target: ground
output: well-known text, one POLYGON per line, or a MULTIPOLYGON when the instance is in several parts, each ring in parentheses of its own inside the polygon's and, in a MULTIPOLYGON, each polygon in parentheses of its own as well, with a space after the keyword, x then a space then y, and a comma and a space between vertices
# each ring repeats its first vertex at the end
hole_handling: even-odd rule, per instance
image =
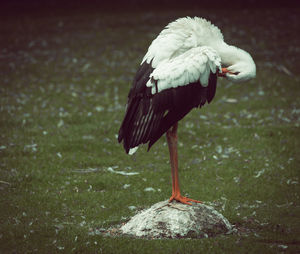
POLYGON ((195 9, 188 10, 151 10, 107 12, 98 9, 70 10, 45 10, 28 14, 2 15, 0 19, 0 74, 1 78, 0 117, 1 130, 0 157, 0 253, 231 253, 294 253, 300 251, 299 153, 300 122, 299 37, 299 9, 195 9), (137 211, 169 197, 171 193, 171 174, 168 162, 168 152, 165 137, 161 138, 148 153, 143 147, 134 157, 127 156, 116 138, 124 113, 127 95, 135 72, 149 44, 166 24, 175 18, 188 15, 205 17, 220 27, 227 42, 249 51, 257 64, 257 79, 241 84, 233 84, 225 80, 219 81, 216 97, 211 104, 193 111, 179 123, 179 172, 183 194, 212 206, 224 215, 237 229, 236 233, 219 237, 205 239, 151 240, 105 237, 101 235, 101 230, 126 221, 137 211))

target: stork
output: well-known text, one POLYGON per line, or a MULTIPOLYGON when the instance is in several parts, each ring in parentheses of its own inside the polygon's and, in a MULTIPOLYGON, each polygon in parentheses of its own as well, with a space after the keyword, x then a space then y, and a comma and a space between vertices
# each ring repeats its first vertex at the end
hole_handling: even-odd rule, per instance
POLYGON ((133 83, 128 95, 128 101, 125 116, 119 131, 118 141, 123 143, 126 153, 133 154, 140 144, 148 143, 148 151, 165 132, 168 144, 172 177, 172 195, 168 201, 175 200, 182 203, 190 205, 194 202, 202 202, 182 196, 180 191, 178 169, 177 142, 177 134, 178 122, 194 108, 201 107, 206 103, 210 103, 215 95, 218 75, 234 82, 246 81, 256 76, 256 66, 250 54, 243 50, 225 43, 220 29, 204 18, 194 17, 184 17, 169 23, 152 42, 139 67, 134 78, 133 83))

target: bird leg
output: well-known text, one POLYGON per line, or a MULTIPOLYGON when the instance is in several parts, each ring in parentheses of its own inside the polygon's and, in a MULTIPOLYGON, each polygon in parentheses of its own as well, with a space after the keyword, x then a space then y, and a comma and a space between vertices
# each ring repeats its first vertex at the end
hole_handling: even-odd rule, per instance
POLYGON ((182 196, 180 192, 179 181, 178 168, 178 164, 177 143, 177 131, 178 123, 176 123, 167 131, 166 135, 169 149, 172 178, 172 195, 169 200, 169 202, 175 200, 182 203, 190 205, 192 204, 189 202, 193 202, 202 203, 199 201, 195 200, 185 197, 182 196))

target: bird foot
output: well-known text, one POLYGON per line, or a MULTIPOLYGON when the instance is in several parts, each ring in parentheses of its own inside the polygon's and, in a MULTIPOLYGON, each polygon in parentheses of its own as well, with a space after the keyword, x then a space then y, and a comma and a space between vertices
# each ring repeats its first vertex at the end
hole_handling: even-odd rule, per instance
POLYGON ((172 195, 169 200, 169 202, 173 202, 171 201, 175 200, 181 203, 189 205, 191 205, 193 204, 189 202, 201 203, 203 202, 192 199, 182 196, 180 194, 178 195, 172 195))

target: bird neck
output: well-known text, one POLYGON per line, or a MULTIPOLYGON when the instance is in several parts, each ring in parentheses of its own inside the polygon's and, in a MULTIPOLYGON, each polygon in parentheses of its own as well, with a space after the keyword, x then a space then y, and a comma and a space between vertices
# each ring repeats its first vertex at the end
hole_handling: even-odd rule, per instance
POLYGON ((223 42, 215 46, 215 48, 219 54, 221 58, 222 65, 226 66, 224 67, 230 66, 238 62, 247 62, 251 59, 249 59, 249 54, 245 51, 234 46, 226 44, 227 43, 223 42))
POLYGON ((250 54, 247 52, 234 46, 229 45, 225 43, 221 43, 216 49, 221 57, 222 67, 226 68, 234 74, 234 75, 227 74, 226 76, 229 80, 237 82, 241 81, 245 81, 255 77, 256 73, 256 66, 250 54))

